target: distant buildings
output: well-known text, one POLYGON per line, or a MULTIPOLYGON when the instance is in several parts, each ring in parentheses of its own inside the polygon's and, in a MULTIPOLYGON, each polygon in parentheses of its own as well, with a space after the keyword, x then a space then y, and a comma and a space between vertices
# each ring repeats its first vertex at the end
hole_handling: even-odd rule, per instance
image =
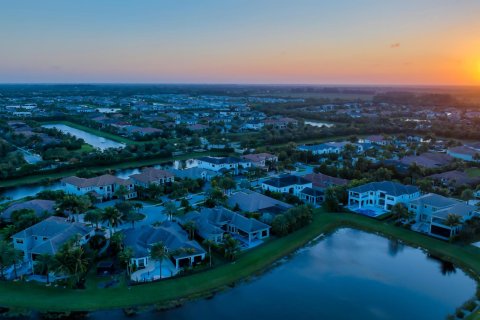
POLYGON ((254 154, 242 155, 244 156, 240 157, 248 162, 251 162, 253 166, 263 168, 268 167, 268 164, 273 164, 277 162, 278 162, 278 156, 267 153, 260 153, 258 154, 254 154))

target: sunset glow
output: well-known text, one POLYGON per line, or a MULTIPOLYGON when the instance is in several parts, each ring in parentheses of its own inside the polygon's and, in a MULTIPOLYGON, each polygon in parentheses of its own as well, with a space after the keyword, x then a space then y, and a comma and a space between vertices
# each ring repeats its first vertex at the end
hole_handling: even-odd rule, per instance
POLYGON ((53 0, 42 1, 22 0, 4 4, 0 13, 0 34, 2 41, 0 52, 0 82, 162 82, 199 83, 307 83, 330 84, 416 84, 471 85, 480 84, 480 40, 475 30, 480 30, 480 3, 472 1, 459 3, 445 0, 387 2, 378 0, 358 1, 287 1, 268 0, 262 1, 154 1, 126 2, 119 5, 117 1, 83 1, 73 4, 67 1, 53 0))

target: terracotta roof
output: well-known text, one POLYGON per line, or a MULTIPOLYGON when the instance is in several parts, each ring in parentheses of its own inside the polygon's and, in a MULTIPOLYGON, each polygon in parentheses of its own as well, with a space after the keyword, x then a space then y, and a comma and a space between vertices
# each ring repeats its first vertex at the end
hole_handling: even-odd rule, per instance
POLYGON ((128 179, 123 179, 116 177, 112 175, 108 174, 92 178, 81 178, 74 176, 69 177, 62 179, 62 183, 70 184, 76 186, 80 188, 91 187, 97 187, 110 185, 114 184, 123 185, 127 185, 133 183, 128 179))

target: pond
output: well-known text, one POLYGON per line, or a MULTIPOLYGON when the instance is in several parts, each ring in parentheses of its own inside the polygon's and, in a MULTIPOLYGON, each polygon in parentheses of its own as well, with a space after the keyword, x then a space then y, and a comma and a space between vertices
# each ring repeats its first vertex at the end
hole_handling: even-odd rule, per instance
POLYGON ((308 125, 318 127, 325 127, 329 128, 334 127, 334 124, 325 122, 311 121, 305 121, 305 124, 308 125))
POLYGON ((88 144, 103 151, 109 148, 121 148, 125 147, 125 144, 119 143, 112 140, 106 139, 79 129, 74 128, 67 125, 61 124, 46 124, 41 127, 48 128, 55 128, 62 132, 66 134, 70 134, 78 138, 82 139, 88 144))
MULTIPOLYGON (((159 313, 151 311, 138 315, 136 319, 148 320, 159 319, 207 319, 211 320, 238 319, 358 319, 443 319, 475 294, 476 283, 462 271, 445 262, 429 257, 422 251, 379 236, 352 229, 341 229, 318 242, 300 251, 265 274, 250 282, 242 284, 209 300, 201 300, 190 302, 179 308, 159 313)), ((95 312, 91 314, 90 319, 127 319, 121 310, 95 312)))

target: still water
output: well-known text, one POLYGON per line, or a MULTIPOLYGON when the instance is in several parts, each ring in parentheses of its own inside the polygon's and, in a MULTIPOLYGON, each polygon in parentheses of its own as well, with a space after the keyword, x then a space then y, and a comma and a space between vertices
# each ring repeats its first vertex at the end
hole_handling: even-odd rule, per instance
POLYGON ((116 142, 112 140, 106 139, 90 133, 62 124, 46 124, 41 127, 48 128, 55 128, 64 133, 67 133, 82 139, 88 144, 103 151, 109 148, 122 148, 126 146, 121 143, 116 142))
MULTIPOLYGON (((140 320, 167 319, 204 319, 213 320, 236 319, 240 320, 249 319, 390 319, 394 320, 415 319, 443 319, 475 294, 476 283, 463 272, 449 264, 429 257, 422 251, 382 237, 351 229, 341 229, 313 245, 302 250, 267 273, 253 281, 217 295, 212 300, 201 300, 187 303, 180 308, 164 312, 147 312, 134 317, 140 320)), ((127 319, 121 310, 94 312, 89 319, 127 319)))

